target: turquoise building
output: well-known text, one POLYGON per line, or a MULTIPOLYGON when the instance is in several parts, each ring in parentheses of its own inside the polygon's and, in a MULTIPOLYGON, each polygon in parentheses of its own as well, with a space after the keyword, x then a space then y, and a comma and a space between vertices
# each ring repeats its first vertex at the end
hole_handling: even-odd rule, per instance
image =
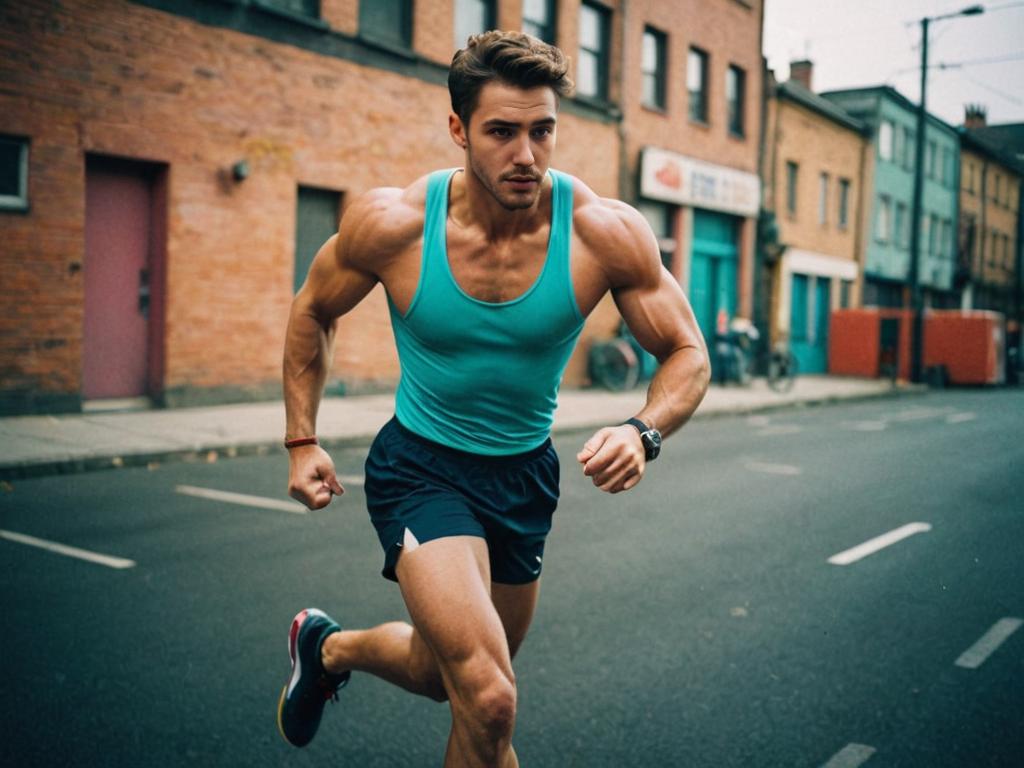
MULTIPOLYGON (((910 263, 911 217, 916 149, 917 106, 892 87, 878 86, 826 92, 821 95, 870 127, 874 153, 873 178, 865 182, 866 207, 863 306, 909 306, 908 286, 910 263)), ((960 159, 958 135, 953 127, 930 114, 926 118, 923 164, 924 169, 920 237, 919 279, 924 293, 926 307, 951 307, 960 306, 954 285, 960 159)))

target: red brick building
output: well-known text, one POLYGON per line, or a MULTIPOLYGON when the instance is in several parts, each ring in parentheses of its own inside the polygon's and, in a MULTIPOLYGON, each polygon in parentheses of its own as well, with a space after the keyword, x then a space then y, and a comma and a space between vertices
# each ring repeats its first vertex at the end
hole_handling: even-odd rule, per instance
MULTIPOLYGON (((281 353, 289 302, 318 245, 332 232, 346 200, 375 185, 404 185, 432 169, 458 164, 462 158, 447 136, 446 69, 458 37, 478 26, 525 29, 555 42, 573 57, 580 94, 562 103, 556 166, 585 179, 598 193, 636 202, 662 230, 667 261, 686 287, 693 212, 702 201, 721 211, 730 171, 754 173, 759 126, 761 3, 739 0, 644 2, 585 0, 374 0, 28 0, 0 5, 0 269, 0 413, 73 411, 114 398, 134 397, 169 406, 279 396, 281 353), (641 181, 640 162, 648 145, 688 174, 695 161, 706 162, 703 199, 641 181), (692 46, 705 54, 704 118, 687 118, 686 53, 692 46), (653 70, 642 59, 646 26, 663 36, 664 56, 653 70), (664 106, 643 104, 654 74, 662 79, 664 106), (738 78, 740 96, 726 100, 727 81, 735 92, 738 78)), ((382 289, 340 323, 330 389, 353 391, 393 387, 398 371, 382 289)), ((585 383, 588 342, 618 325, 609 301, 592 316, 566 376, 566 386, 585 383)), ((739 302, 748 301, 753 221, 745 214, 726 224, 734 232, 739 302)))

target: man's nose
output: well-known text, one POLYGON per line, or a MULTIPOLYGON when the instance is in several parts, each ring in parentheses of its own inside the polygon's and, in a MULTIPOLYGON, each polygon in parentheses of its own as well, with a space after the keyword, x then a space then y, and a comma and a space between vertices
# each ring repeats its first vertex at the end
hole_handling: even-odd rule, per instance
POLYGON ((534 161, 532 150, 528 136, 524 136, 517 141, 516 151, 512 162, 517 166, 532 166, 534 161))

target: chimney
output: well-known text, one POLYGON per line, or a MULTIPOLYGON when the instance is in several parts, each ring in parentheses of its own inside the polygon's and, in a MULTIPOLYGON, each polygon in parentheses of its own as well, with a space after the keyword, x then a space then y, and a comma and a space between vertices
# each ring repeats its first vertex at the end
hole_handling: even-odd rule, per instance
POLYGON ((790 62, 790 80, 797 81, 808 90, 813 91, 812 85, 813 63, 812 61, 805 59, 790 62))
POLYGON ((986 127, 987 111, 985 107, 979 104, 968 104, 965 108, 965 127, 969 130, 986 127))

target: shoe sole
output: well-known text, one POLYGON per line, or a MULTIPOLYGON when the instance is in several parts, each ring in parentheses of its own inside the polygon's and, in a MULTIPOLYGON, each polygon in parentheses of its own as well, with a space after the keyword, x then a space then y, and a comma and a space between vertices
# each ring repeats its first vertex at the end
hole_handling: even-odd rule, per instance
POLYGON ((297 673, 301 675, 301 667, 296 669, 296 645, 298 633, 302 624, 311 612, 307 609, 299 612, 293 619, 288 636, 288 650, 292 668, 288 680, 283 687, 279 700, 277 719, 278 730, 282 737, 289 745, 297 746, 289 740, 284 731, 282 720, 283 710, 289 688, 293 687, 294 683, 297 679, 297 673))

